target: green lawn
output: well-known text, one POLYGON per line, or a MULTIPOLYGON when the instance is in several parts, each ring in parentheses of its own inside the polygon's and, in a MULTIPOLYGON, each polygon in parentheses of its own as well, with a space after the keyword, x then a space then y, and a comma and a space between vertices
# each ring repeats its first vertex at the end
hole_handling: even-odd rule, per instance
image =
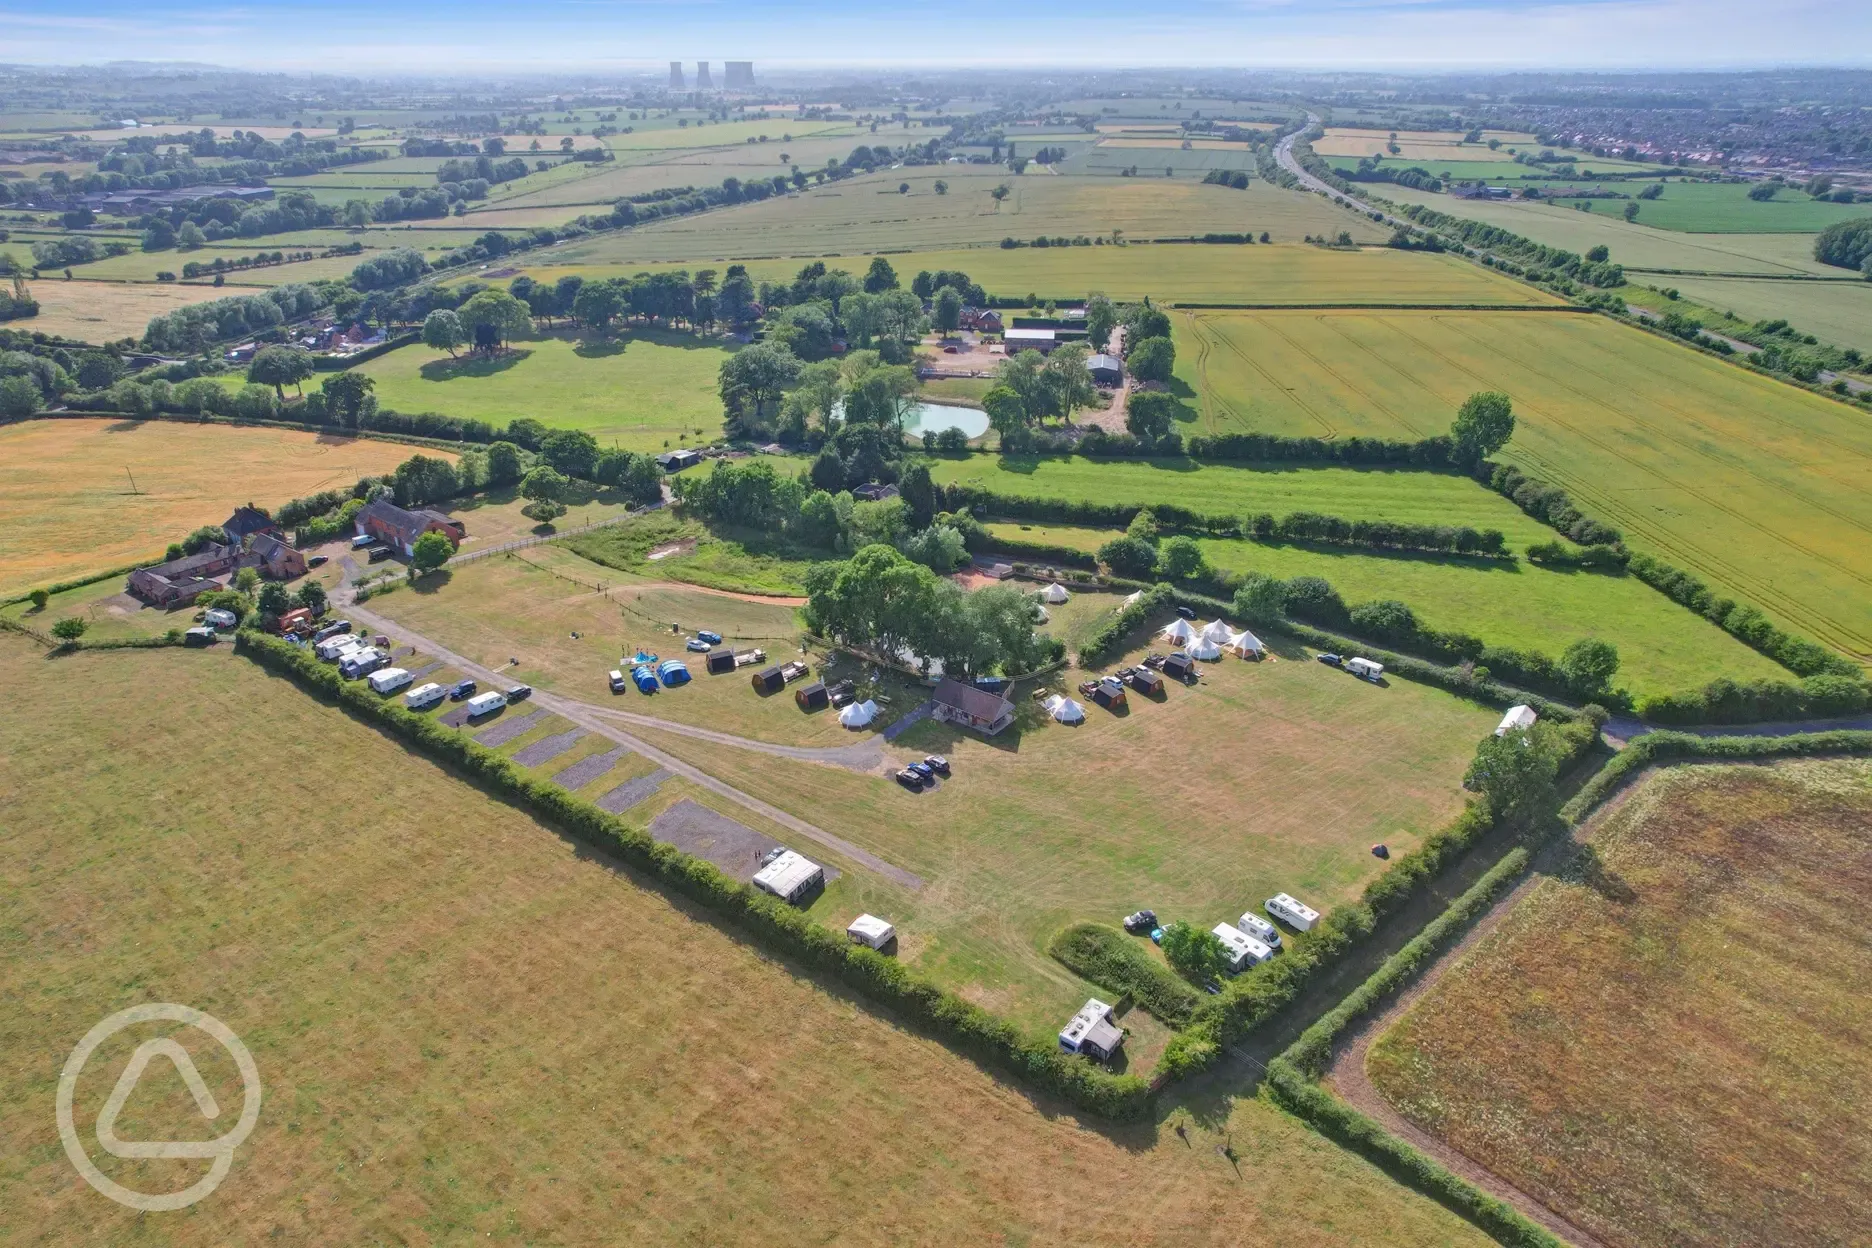
POLYGON ((588 342, 561 333, 516 343, 512 353, 495 360, 453 359, 418 343, 360 365, 356 370, 375 379, 378 401, 385 407, 408 412, 434 411, 501 424, 527 416, 553 427, 589 430, 604 444, 651 451, 688 440, 710 440, 721 432, 722 408, 717 389, 719 369, 729 350, 686 334, 633 330, 614 339, 588 342))
POLYGON ((938 456, 931 466, 936 482, 973 484, 999 494, 1145 505, 1167 502, 1205 513, 1243 515, 1313 511, 1360 519, 1467 525, 1503 531, 1513 548, 1553 539, 1555 533, 1482 485, 1458 475, 1377 468, 1203 464, 1187 460, 1103 461, 1084 458, 1024 458, 978 454, 938 456))
MULTIPOLYGON (((1679 606, 1633 577, 1544 569, 1530 563, 1371 554, 1296 545, 1206 539, 1200 542, 1211 565, 1230 572, 1257 571, 1278 577, 1319 576, 1329 580, 1349 604, 1390 598, 1407 603, 1428 627, 1478 636, 1488 643, 1558 655, 1567 644, 1584 637, 1598 637, 1617 646, 1622 660, 1618 682, 1640 696, 1685 690, 1723 675, 1735 679, 1788 679, 1783 669, 1700 617, 1679 606)), ((1118 534, 1113 530, 1006 522, 989 525, 991 531, 1019 539, 1093 550, 1118 534)))

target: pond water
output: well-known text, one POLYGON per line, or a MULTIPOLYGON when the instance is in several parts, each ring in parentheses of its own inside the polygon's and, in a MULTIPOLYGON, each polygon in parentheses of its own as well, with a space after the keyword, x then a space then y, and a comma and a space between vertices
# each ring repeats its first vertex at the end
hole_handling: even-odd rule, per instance
POLYGON ((960 429, 970 438, 981 436, 989 429, 988 417, 983 410, 955 405, 920 402, 914 405, 913 411, 905 426, 906 432, 919 435, 925 431, 938 432, 952 428, 960 429))

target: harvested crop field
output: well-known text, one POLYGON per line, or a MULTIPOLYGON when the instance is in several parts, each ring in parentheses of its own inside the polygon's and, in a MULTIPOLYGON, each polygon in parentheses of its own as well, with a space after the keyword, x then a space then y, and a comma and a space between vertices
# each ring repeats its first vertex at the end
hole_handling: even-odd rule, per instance
POLYGON ((226 296, 229 292, 211 287, 163 283, 44 279, 29 284, 32 297, 40 304, 40 313, 29 321, 13 322, 10 327, 100 344, 126 337, 141 338, 150 320, 184 306, 226 296))
POLYGON ((1603 825, 1570 871, 1540 883, 1371 1048, 1366 1066, 1372 1080, 1406 1117, 1605 1241, 1634 1248, 1766 1244, 1800 1248, 1856 1243, 1872 1219, 1872 1149, 1863 1125, 1872 1108, 1871 973, 1866 932, 1872 924, 1872 765, 1853 760, 1754 767, 1683 767, 1652 775, 1603 825))
POLYGON ((9 594, 140 560, 160 557, 165 547, 200 526, 222 523, 235 506, 250 501, 267 508, 319 490, 349 486, 362 476, 387 473, 413 452, 399 443, 280 430, 180 423, 176 421, 48 418, 0 427, 0 594, 9 594))
POLYGON ((1567 489, 1584 510, 1620 527, 1634 544, 1698 575, 1738 600, 1755 604, 1782 622, 1861 659, 1872 655, 1872 425, 1850 407, 1710 358, 1668 340, 1596 316, 1535 313, 1404 312, 1262 313, 1179 314, 1179 373, 1196 392, 1205 427, 1323 436, 1359 434, 1412 438, 1444 430, 1465 396, 1479 390, 1503 390, 1513 399, 1518 421, 1513 441, 1499 456, 1567 489))
MULTIPOLYGON (((1484 1247, 1485 1236, 1257 1099, 1203 1103, 1184 1143, 1166 1122, 1100 1129, 866 1010, 839 988, 798 973, 374 732, 227 652, 118 652, 47 661, 15 639, 0 639, 0 683, 38 710, 0 719, 0 788, 14 817, 0 846, 0 928, 10 935, 0 994, 33 1007, 7 1012, 0 1123, 7 1154, 0 1237, 46 1243, 355 1243, 405 1239, 570 1242, 605 1233, 629 1242, 822 1243, 865 1231, 880 1239, 1054 1240, 1141 1220, 1186 1242, 1484 1247), (52 1129, 57 1071, 79 1036, 112 1011, 147 1001, 187 1002, 223 1020, 252 1051, 264 1090, 259 1120, 221 1187, 178 1222, 123 1210, 77 1181, 52 1129), (265 740, 269 782, 230 786, 225 758, 202 741, 265 740), (1218 1149, 1253 1139, 1255 1161, 1236 1170, 1218 1149), (331 796, 333 775, 397 778, 331 796), (862 1165, 847 1153, 853 1139, 868 1141, 862 1165)), ((120 1124, 128 1139, 200 1138, 200 1114, 158 1062, 120 1124)), ((139 1032, 100 1049, 77 1086, 78 1121, 91 1123, 139 1032)), ((200 1174, 200 1163, 103 1158, 108 1174, 172 1192, 200 1174)), ((212 1046, 193 1057, 222 1108, 241 1100, 238 1076, 212 1046)))

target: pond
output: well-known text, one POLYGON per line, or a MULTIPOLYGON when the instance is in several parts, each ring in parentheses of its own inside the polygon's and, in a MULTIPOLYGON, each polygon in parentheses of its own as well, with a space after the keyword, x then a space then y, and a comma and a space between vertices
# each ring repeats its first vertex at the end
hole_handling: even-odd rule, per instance
POLYGON ((911 415, 904 425, 907 433, 919 435, 926 431, 937 432, 952 428, 959 429, 969 438, 979 437, 989 429, 987 413, 979 409, 955 405, 919 402, 914 405, 911 415))

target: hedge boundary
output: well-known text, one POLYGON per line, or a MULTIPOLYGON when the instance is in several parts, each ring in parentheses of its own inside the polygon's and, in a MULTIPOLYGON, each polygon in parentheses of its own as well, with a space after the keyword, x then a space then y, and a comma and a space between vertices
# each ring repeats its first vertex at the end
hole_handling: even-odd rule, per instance
POLYGON ((1092 1115, 1118 1121, 1141 1119, 1150 1105, 1150 1086, 1136 1075, 1111 1075, 1046 1043, 1026 1041, 1011 1024, 929 981, 894 960, 853 943, 774 898, 730 879, 708 862, 689 855, 556 786, 532 779, 501 755, 452 730, 341 680, 335 670, 283 641, 249 630, 236 634, 235 651, 294 682, 301 689, 391 733, 461 775, 479 781, 548 824, 652 877, 659 885, 704 907, 773 953, 807 969, 822 972, 983 1065, 1006 1071, 1092 1115))
MULTIPOLYGON (((1529 1248, 1564 1248, 1563 1243, 1508 1204, 1489 1196, 1319 1086, 1335 1040, 1349 1026, 1414 979, 1527 871, 1536 846, 1517 845, 1339 1004, 1316 1021, 1267 1066, 1266 1084, 1271 1099, 1334 1141, 1360 1154, 1400 1181, 1458 1213, 1505 1244, 1529 1248)), ((1872 754, 1872 732, 1844 730, 1775 738, 1743 737, 1708 738, 1664 731, 1638 738, 1606 763, 1557 813, 1561 827, 1576 827, 1633 776, 1656 762, 1743 761, 1766 758, 1872 754)))
POLYGON ((1132 1000, 1153 1016, 1173 1029, 1185 1026, 1202 998, 1196 990, 1165 966, 1158 964, 1120 930, 1094 922, 1078 922, 1061 930, 1048 942, 1047 953, 1080 977, 1132 1000))

